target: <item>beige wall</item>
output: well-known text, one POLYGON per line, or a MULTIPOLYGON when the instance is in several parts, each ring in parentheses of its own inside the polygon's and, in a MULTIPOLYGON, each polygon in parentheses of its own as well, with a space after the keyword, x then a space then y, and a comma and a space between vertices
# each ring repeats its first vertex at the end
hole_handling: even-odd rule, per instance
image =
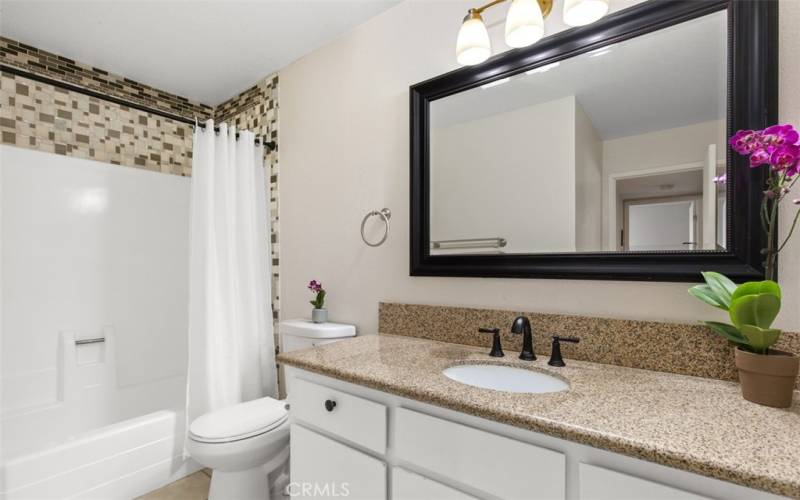
MULTIPOLYGON (((361 334, 377 332, 377 301, 388 301, 488 307, 690 322, 721 317, 716 312, 687 296, 687 284, 595 281, 443 278, 409 278, 409 157, 408 86, 455 68, 454 55, 455 36, 467 5, 460 2, 408 2, 402 3, 286 68, 281 74, 282 167, 281 189, 282 318, 309 316, 307 281, 313 278, 322 280, 329 292, 329 306, 332 320, 356 323, 361 334), (393 210, 391 237, 381 248, 369 248, 360 241, 359 225, 365 212, 386 206, 393 210)), ((800 48, 795 26, 800 25, 800 2, 781 1, 781 120, 800 123, 800 65, 794 56, 800 48)), ((797 277, 800 257, 800 241, 795 241, 780 261, 786 302, 779 326, 799 330, 797 277)), ((492 36, 497 39, 503 26, 492 27, 492 36)), ((551 16, 548 29, 552 33, 557 19, 551 16)))
POLYGON ((575 157, 575 206, 576 216, 575 223, 576 251, 597 251, 602 249, 602 199, 600 188, 602 181, 602 165, 603 145, 591 121, 576 98, 574 111, 575 121, 575 139, 574 143, 575 157))
POLYGON ((503 237, 509 242, 503 250, 508 253, 553 252, 575 252, 575 192, 562 189, 575 184, 575 97, 564 98, 431 130, 431 199, 435 200, 431 208, 431 240, 503 237))

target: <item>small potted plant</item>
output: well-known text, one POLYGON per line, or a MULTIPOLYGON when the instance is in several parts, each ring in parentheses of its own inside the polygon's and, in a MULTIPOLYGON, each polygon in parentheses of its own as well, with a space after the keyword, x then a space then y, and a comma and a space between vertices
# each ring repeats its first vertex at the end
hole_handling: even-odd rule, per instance
POLYGON ((779 313, 781 305, 781 289, 775 281, 748 282, 738 286, 722 274, 707 271, 703 276, 707 284, 694 286, 689 292, 704 302, 728 312, 732 324, 710 321, 703 322, 710 328, 736 345, 735 356, 743 397, 749 401, 764 405, 783 408, 791 406, 795 382, 800 364, 800 358, 790 353, 770 348, 779 338, 781 330, 772 328, 772 323, 779 313))
POLYGON ((312 311, 312 321, 315 323, 323 323, 327 321, 327 311, 324 307, 324 303, 326 295, 326 291, 322 287, 321 283, 315 280, 309 282, 308 288, 315 294, 315 298, 309 302, 315 307, 312 311))
MULTIPOLYGON (((778 240, 777 216, 781 202, 785 200, 800 175, 800 134, 790 125, 775 125, 762 130, 745 130, 737 132, 730 140, 731 147, 738 153, 749 157, 749 167, 754 168, 769 167, 769 174, 760 209, 760 218, 763 230, 767 236, 767 247, 762 250, 766 281, 748 282, 738 286, 725 276, 711 272, 703 273, 706 284, 691 288, 690 293, 702 301, 728 312, 732 324, 706 321, 707 326, 736 345, 735 359, 744 398, 755 403, 777 407, 789 407, 791 403, 800 360, 796 355, 770 348, 779 338, 781 331, 771 327, 781 308, 781 290, 777 282, 777 256, 791 238, 800 216, 799 209, 788 232, 782 242, 778 240)), ((800 204, 800 199, 794 199, 793 204, 800 204)))

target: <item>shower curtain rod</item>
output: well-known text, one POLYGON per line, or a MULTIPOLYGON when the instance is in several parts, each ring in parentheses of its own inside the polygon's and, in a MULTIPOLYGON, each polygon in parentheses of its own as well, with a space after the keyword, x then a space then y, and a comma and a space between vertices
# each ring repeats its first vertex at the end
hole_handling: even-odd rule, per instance
MULTIPOLYGON (((64 89, 100 99, 148 113, 156 115, 193 126, 198 126, 205 129, 205 123, 196 123, 195 120, 139 104, 116 97, 108 95, 79 86, 57 80, 11 66, 0 64, 0 72, 12 74, 64 89)), ((268 153, 276 149, 276 142, 264 140, 263 144, 268 153)), ((255 138, 256 145, 261 142, 261 138, 255 138)), ((219 132, 219 127, 214 127, 215 132, 219 132)), ((240 133, 236 132, 236 138, 238 139, 240 133)))

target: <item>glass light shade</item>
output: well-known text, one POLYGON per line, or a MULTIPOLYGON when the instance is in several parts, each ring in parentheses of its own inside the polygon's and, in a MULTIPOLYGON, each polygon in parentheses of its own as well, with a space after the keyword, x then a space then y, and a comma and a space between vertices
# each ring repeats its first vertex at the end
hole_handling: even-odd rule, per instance
POLYGON ((463 23, 458 33, 456 50, 457 62, 462 65, 475 65, 485 61, 491 56, 491 46, 488 31, 479 14, 471 14, 463 23))
POLYGON ((542 38, 544 34, 544 21, 541 9, 537 0, 513 0, 507 14, 505 26, 505 40, 507 45, 515 48, 528 46, 536 42, 542 38))
POLYGON ((565 0, 563 12, 563 19, 566 24, 570 26, 582 26, 590 24, 602 18, 609 11, 609 0, 565 0))

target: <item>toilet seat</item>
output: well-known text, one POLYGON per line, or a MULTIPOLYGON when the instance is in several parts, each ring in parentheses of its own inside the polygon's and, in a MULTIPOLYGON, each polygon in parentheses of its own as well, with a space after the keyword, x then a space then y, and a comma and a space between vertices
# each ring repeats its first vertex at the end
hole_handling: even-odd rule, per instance
POLYGON ((190 425, 189 436, 192 440, 204 443, 224 443, 251 438, 268 432, 280 426, 289 418, 284 402, 265 397, 218 410, 203 415, 194 420, 190 425))

